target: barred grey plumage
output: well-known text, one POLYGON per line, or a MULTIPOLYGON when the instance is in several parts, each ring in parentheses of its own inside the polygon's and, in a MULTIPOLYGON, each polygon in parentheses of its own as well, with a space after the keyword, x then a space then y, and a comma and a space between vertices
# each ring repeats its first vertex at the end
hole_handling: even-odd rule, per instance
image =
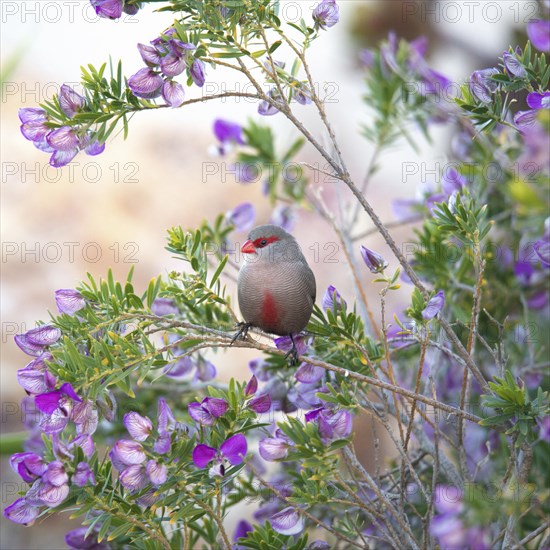
POLYGON ((311 315, 316 295, 316 287, 315 278, 294 237, 280 227, 273 225, 257 226, 249 233, 248 240, 241 249, 246 257, 240 271, 238 281, 238 298, 241 312, 247 324, 261 329, 265 332, 282 336, 296 334, 305 328, 311 315))

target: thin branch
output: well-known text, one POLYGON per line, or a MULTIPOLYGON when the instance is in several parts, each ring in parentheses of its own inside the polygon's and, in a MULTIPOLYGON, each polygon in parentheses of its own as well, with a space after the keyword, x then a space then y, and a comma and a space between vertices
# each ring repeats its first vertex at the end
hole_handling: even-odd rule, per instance
POLYGON ((520 550, 524 548, 526 544, 535 538, 543 533, 550 528, 550 519, 536 529, 520 540, 518 544, 512 547, 512 550, 520 550))

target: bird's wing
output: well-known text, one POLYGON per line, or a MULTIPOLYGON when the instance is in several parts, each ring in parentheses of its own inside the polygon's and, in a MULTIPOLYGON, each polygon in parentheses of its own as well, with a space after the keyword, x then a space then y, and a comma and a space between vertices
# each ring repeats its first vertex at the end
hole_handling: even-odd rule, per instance
POLYGON ((306 268, 305 273, 305 277, 307 288, 313 304, 315 303, 316 295, 316 282, 314 274, 307 263, 305 265, 306 268))

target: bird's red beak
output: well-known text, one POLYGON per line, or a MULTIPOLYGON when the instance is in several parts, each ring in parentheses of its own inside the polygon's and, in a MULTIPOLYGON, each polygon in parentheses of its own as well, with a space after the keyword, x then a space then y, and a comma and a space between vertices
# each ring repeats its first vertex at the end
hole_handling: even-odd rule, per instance
POLYGON ((241 249, 241 252, 247 254, 254 253, 256 252, 256 248, 252 240, 247 240, 243 245, 241 249))

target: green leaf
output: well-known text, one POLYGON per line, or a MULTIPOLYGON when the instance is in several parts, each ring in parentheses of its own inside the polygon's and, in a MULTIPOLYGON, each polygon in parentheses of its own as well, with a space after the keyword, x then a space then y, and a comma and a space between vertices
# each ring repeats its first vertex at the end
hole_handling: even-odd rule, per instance
POLYGON ((212 278, 209 286, 212 288, 220 276, 227 263, 229 256, 225 255, 217 269, 212 278))

